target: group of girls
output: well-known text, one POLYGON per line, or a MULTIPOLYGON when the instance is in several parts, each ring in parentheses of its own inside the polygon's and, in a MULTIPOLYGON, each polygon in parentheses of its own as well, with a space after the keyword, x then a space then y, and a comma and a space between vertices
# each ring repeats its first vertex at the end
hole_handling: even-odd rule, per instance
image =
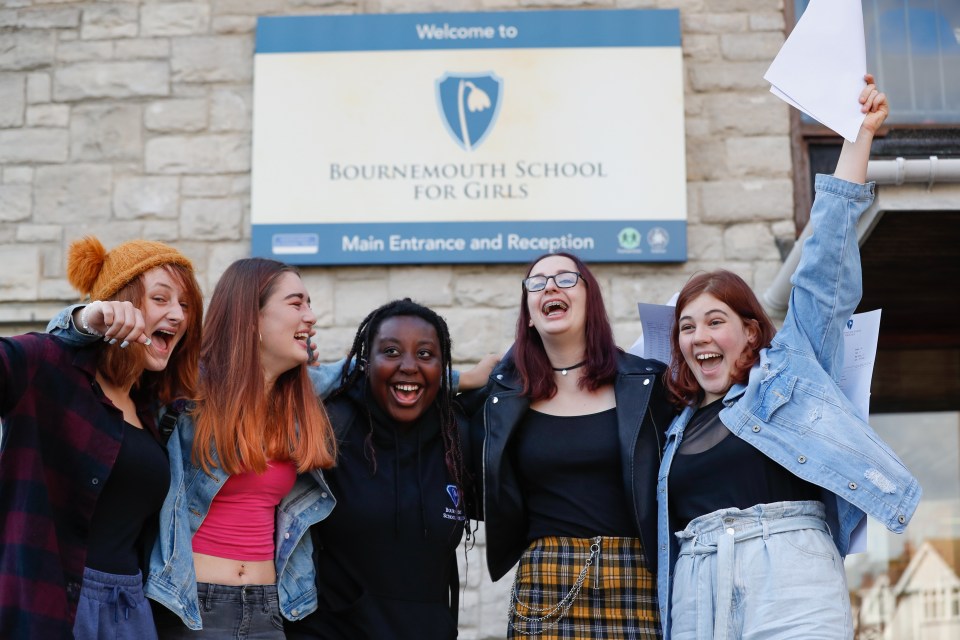
POLYGON ((456 549, 473 517, 485 520, 489 574, 497 580, 517 564, 508 606, 507 636, 553 638, 848 638, 853 634, 842 562, 853 531, 868 513, 894 531, 902 532, 917 506, 921 488, 893 453, 859 417, 837 387, 843 327, 862 295, 855 224, 873 198, 873 184, 864 184, 871 140, 888 113, 870 75, 860 100, 865 117, 857 142, 845 144, 834 176, 818 176, 811 224, 783 328, 777 333, 744 280, 724 270, 694 276, 679 293, 670 366, 625 354, 615 346, 598 282, 580 259, 564 252, 540 257, 526 271, 514 344, 488 378, 483 367, 461 377, 460 388, 484 387, 455 397, 449 333, 441 316, 406 299, 378 308, 361 323, 347 360, 334 365, 308 366, 314 318, 308 293, 293 267, 254 258, 235 262, 217 284, 200 334, 200 296, 188 260, 170 247, 137 241, 107 252, 88 239, 70 255, 72 283, 98 301, 64 311, 51 336, 35 334, 0 340, 0 415, 4 423, 0 494, 4 539, 0 560, 0 633, 4 638, 111 637, 161 638, 455 638, 458 602, 456 549), (174 428, 164 453, 158 421, 174 428), (143 552, 149 554, 145 577, 138 573, 143 552))

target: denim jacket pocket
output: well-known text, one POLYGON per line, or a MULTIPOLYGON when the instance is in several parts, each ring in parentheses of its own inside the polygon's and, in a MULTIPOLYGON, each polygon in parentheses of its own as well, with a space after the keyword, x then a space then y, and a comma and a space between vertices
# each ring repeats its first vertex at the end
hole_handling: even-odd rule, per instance
POLYGON ((757 416, 769 424, 777 424, 803 435, 815 427, 822 417, 825 390, 809 381, 794 375, 781 373, 766 380, 761 384, 758 405, 757 416))

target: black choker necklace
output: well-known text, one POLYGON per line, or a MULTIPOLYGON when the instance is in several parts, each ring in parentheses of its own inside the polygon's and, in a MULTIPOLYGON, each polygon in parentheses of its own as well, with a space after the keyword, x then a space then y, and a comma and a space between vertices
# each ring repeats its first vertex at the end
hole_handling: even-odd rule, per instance
POLYGON ((573 365, 566 367, 559 367, 561 368, 552 367, 553 370, 562 374, 560 375, 566 376, 569 370, 577 369, 583 366, 588 361, 584 360, 573 365))

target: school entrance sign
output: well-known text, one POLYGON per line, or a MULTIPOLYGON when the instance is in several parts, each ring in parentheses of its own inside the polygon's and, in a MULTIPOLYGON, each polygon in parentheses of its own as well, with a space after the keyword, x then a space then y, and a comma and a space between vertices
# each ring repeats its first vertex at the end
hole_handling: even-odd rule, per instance
POLYGON ((596 10, 259 18, 255 61, 252 208, 252 254, 299 264, 365 264, 523 262, 545 251, 570 250, 590 261, 673 262, 686 260, 686 192, 679 13, 675 10, 596 10))

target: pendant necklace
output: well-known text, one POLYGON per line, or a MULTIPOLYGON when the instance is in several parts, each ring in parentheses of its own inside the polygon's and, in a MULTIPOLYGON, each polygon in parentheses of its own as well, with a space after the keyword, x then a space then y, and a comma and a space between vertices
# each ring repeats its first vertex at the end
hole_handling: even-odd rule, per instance
POLYGON ((570 366, 557 368, 555 367, 550 367, 556 372, 560 372, 562 376, 567 376, 568 371, 582 367, 588 361, 584 360, 582 361, 570 366))

